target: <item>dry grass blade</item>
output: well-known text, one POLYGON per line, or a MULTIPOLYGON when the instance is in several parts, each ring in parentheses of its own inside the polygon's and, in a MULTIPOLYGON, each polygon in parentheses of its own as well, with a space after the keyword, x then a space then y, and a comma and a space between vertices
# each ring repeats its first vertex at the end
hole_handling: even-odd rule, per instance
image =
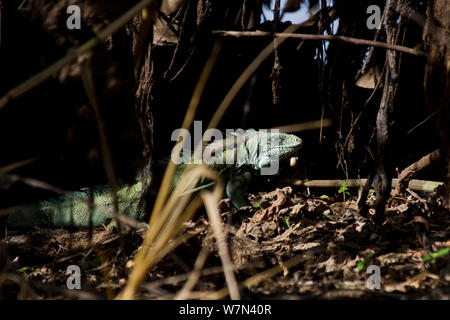
MULTIPOLYGON (((101 264, 105 268, 101 268, 102 276, 103 274, 104 284, 108 284, 110 282, 111 276, 110 278, 111 270, 111 269, 109 265, 108 260, 103 251, 99 248, 94 248, 96 254, 99 259, 101 264)), ((106 286, 106 294, 108 298, 108 299, 112 299, 114 296, 112 289, 110 286, 106 286)))
MULTIPOLYGON (((170 286, 178 285, 180 282, 187 281, 192 274, 192 273, 187 273, 174 275, 148 283, 142 284, 142 288, 148 289, 157 287, 163 285, 172 285, 170 286)), ((223 266, 216 266, 202 269, 200 273, 201 276, 207 276, 216 275, 223 272, 223 266)), ((250 265, 245 265, 236 268, 240 270, 242 269, 246 269, 250 268, 250 265)), ((192 294, 188 297, 192 299, 192 294)), ((255 266, 251 266, 252 269, 255 266)))
MULTIPOLYGON (((133 299, 138 287, 145 277, 146 271, 155 263, 153 255, 157 247, 153 242, 161 243, 161 238, 159 234, 164 235, 163 239, 167 242, 171 238, 166 236, 175 232, 161 233, 159 232, 164 224, 171 226, 167 224, 167 216, 171 213, 170 206, 171 199, 167 205, 162 208, 170 188, 171 182, 176 169, 174 161, 169 161, 169 164, 165 172, 160 190, 159 190, 149 223, 149 227, 141 249, 138 253, 135 260, 135 268, 130 276, 128 284, 124 290, 119 294, 118 298, 125 299, 133 299)), ((233 100, 243 86, 264 61, 273 52, 274 48, 273 43, 270 43, 254 60, 241 75, 234 84, 219 106, 207 128, 212 128, 216 127, 233 100)), ((202 72, 199 80, 195 89, 182 126, 183 130, 189 128, 192 122, 207 80, 220 50, 220 46, 216 45, 202 72)), ((292 25, 285 30, 285 32, 293 32, 300 26, 292 25)), ((202 148, 204 144, 200 143, 194 152, 195 155, 199 147, 202 148)), ((280 45, 287 38, 279 39, 280 45)), ((224 187, 216 185, 215 189, 224 187)), ((179 203, 179 209, 183 207, 179 203)))
POLYGON ((8 173, 9 172, 19 168, 27 165, 37 160, 39 158, 29 158, 31 159, 27 159, 10 164, 2 167, 0 167, 0 174, 8 173))
POLYGON ((222 226, 222 223, 217 205, 217 199, 212 193, 207 191, 200 192, 201 193, 213 232, 216 239, 218 250, 219 255, 224 269, 224 273, 228 288, 230 296, 232 300, 240 300, 239 288, 234 274, 234 266, 231 260, 226 240, 225 232, 222 226))
POLYGON ((167 246, 160 251, 156 259, 159 261, 167 255, 176 248, 183 243, 184 243, 194 236, 193 234, 181 234, 181 235, 170 241, 169 241, 167 246))
POLYGON ((300 132, 309 130, 313 130, 321 128, 328 127, 332 126, 333 123, 331 119, 324 119, 322 120, 317 120, 299 123, 290 125, 275 127, 272 129, 277 129, 281 132, 285 133, 300 132))
POLYGON ((209 254, 209 246, 203 246, 194 264, 194 270, 190 273, 188 278, 182 289, 178 292, 174 298, 174 300, 184 300, 188 299, 191 292, 197 283, 201 276, 204 265, 209 254))
MULTIPOLYGON (((271 268, 255 275, 240 283, 239 286, 240 289, 248 288, 254 286, 258 284, 262 281, 270 278, 300 263, 303 258, 299 255, 298 255, 277 266, 271 268)), ((224 288, 208 295, 201 297, 204 299, 212 300, 216 300, 225 298, 228 294, 228 288, 224 288)))
MULTIPOLYGON (((182 217, 176 223, 167 225, 169 213, 173 217, 177 217, 180 211, 184 209, 188 199, 188 195, 183 195, 179 192, 180 188, 177 188, 164 207, 176 168, 175 162, 179 159, 179 154, 175 154, 175 159, 169 162, 162 181, 150 219, 149 224, 143 244, 135 259, 135 266, 140 266, 135 268, 130 276, 130 282, 117 298, 132 299, 139 285, 143 281, 146 272, 154 262, 152 258, 146 261, 146 252, 150 251, 154 241, 160 241, 158 236, 166 223, 165 231, 169 227, 167 234, 175 234, 186 220, 190 218, 200 207, 202 203, 198 196, 190 203, 182 217), (176 204, 178 207, 177 212, 170 211, 176 204)), ((187 129, 191 126, 203 92, 210 75, 221 49, 220 43, 216 43, 196 85, 182 125, 182 129, 187 129)), ((180 181, 178 187, 182 186, 194 188, 199 179, 199 175, 190 181, 190 186, 187 186, 180 181)), ((216 185, 217 191, 224 188, 220 185, 216 185)), ((176 145, 184 144, 184 140, 176 145)), ((185 179, 191 175, 186 175, 185 179)))
POLYGON ((43 181, 32 178, 26 177, 22 177, 18 175, 14 174, 6 174, 8 175, 4 175, 13 183, 20 182, 32 187, 53 192, 57 194, 64 195, 68 197, 69 198, 74 199, 73 193, 52 185, 43 181))
POLYGON ((184 222, 191 218, 201 205, 201 200, 198 195, 193 201, 189 202, 191 195, 180 195, 188 188, 193 188, 203 177, 215 181, 213 193, 217 200, 223 193, 224 187, 221 177, 214 171, 203 165, 188 171, 182 178, 168 200, 158 217, 148 228, 143 244, 136 256, 134 268, 129 278, 128 284, 117 298, 122 299, 133 299, 136 292, 140 284, 145 278, 147 271, 164 257, 169 251, 166 246, 172 238, 179 234, 183 227, 184 222), (165 250, 165 255, 160 253, 165 250))
MULTIPOLYGON (((189 105, 182 124, 182 129, 189 129, 193 121, 205 87, 214 65, 221 50, 221 46, 220 43, 216 43, 208 60, 206 63, 195 88, 189 105)), ((179 154, 175 154, 175 157, 174 161, 170 161, 165 172, 156 200, 149 223, 151 225, 158 217, 159 212, 160 212, 167 197, 176 167, 175 162, 177 162, 179 158, 179 154)), ((184 140, 176 144, 175 149, 181 144, 182 148, 184 145, 184 140)))
MULTIPOLYGON (((111 153, 108 141, 104 124, 100 112, 97 96, 95 90, 95 86, 91 66, 89 58, 84 64, 82 68, 82 82, 90 104, 94 111, 97 123, 102 157, 103 163, 108 181, 112 191, 114 211, 114 216, 117 216, 119 211, 119 201, 117 193, 118 189, 116 177, 111 153)), ((120 234, 121 232, 121 225, 119 220, 115 218, 116 226, 120 234)))

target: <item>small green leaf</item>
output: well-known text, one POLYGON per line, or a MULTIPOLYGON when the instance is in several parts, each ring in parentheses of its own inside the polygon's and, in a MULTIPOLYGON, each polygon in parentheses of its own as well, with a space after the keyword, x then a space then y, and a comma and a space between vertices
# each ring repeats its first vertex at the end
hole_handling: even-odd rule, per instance
POLYGON ((252 205, 254 206, 252 207, 259 208, 263 202, 263 200, 262 200, 258 202, 252 205))
POLYGON ((328 213, 324 212, 322 212, 322 215, 326 218, 332 220, 332 219, 328 213))
POLYGON ((367 267, 367 265, 370 261, 373 256, 373 253, 369 253, 371 254, 366 255, 363 260, 359 261, 357 264, 357 266, 358 270, 362 271, 363 270, 367 267))
POLYGON ((341 186, 338 191, 338 193, 345 193, 343 192, 347 193, 348 189, 348 184, 347 186, 346 182, 342 182, 341 186))
MULTIPOLYGON (((341 186, 338 191, 338 193, 343 193, 344 195, 348 195, 349 197, 350 193, 348 191, 348 184, 347 186, 346 182, 342 182, 341 186)), ((344 199, 345 201, 345 198, 344 199)))
POLYGON ((290 223, 290 218, 289 216, 285 216, 283 219, 284 222, 287 227, 288 228, 289 228, 291 224, 290 223))
POLYGON ((435 253, 434 256, 436 258, 440 258, 444 256, 450 252, 450 247, 448 247, 443 249, 442 249, 435 253))
POLYGON ((324 200, 328 200, 331 198, 327 195, 322 195, 321 194, 320 199, 324 200))
POLYGON ((450 252, 450 247, 446 247, 448 248, 444 248, 435 253, 430 252, 430 254, 422 259, 424 261, 422 262, 427 262, 432 261, 432 263, 436 263, 436 259, 441 258, 450 252))
POLYGON ((17 272, 23 273, 29 271, 34 271, 34 267, 24 266, 26 267, 23 267, 17 270, 17 272))
POLYGON ((364 271, 364 263, 362 260, 358 262, 357 265, 358 270, 362 271, 363 269, 364 271))

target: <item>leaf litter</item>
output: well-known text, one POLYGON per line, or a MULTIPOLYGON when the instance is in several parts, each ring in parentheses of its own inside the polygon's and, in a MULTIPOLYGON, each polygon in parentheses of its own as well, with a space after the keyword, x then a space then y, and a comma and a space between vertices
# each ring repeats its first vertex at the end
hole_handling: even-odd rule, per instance
MULTIPOLYGON (((430 195, 428 199, 392 200, 386 210, 385 220, 381 226, 375 226, 370 219, 360 216, 355 197, 348 196, 342 202, 342 195, 329 196, 311 195, 286 187, 276 190, 248 195, 254 205, 235 210, 228 199, 222 199, 219 206, 227 236, 230 255, 235 266, 237 279, 240 282, 276 266, 281 266, 283 271, 241 290, 241 296, 246 299, 344 299, 348 298, 371 299, 448 299, 450 292, 450 222, 449 212, 430 195), (372 273, 366 273, 370 266, 380 267, 380 289, 370 289, 367 282, 372 273), (289 268, 283 264, 293 257, 299 257, 299 262, 289 268)), ((110 293, 117 294, 124 287, 133 265, 133 259, 144 235, 139 232, 129 232, 121 238, 113 231, 103 228, 90 230, 35 229, 22 234, 8 236, 2 249, 7 252, 9 260, 0 262, 6 280, 0 290, 3 298, 62 299, 106 298, 110 293), (68 265, 78 265, 83 272, 81 292, 75 295, 66 288, 67 275, 66 270, 68 265)), ((188 278, 202 246, 209 247, 209 254, 191 297, 197 299, 223 288, 224 278, 215 241, 208 231, 209 225, 205 215, 201 214, 186 224, 185 231, 193 236, 148 272, 148 276, 137 297, 141 299, 173 298, 188 278)), ((370 206, 374 205, 373 196, 367 200, 370 206)))

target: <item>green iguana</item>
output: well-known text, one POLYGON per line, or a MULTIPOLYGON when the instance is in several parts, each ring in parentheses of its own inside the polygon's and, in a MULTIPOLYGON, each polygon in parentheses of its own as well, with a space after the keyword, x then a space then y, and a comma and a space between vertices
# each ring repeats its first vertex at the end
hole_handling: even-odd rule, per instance
MULTIPOLYGON (((267 170, 266 174, 275 174, 278 170, 278 161, 288 158, 297 152, 302 147, 302 140, 295 135, 262 131, 247 130, 235 139, 229 138, 212 142, 204 148, 209 156, 203 159, 210 168, 219 172, 227 183, 226 192, 234 206, 238 208, 248 204, 248 200, 244 194, 252 177, 260 171, 267 170)), ((89 203, 89 190, 82 190, 74 193, 72 198, 63 197, 25 206, 16 212, 9 215, 7 225, 12 229, 39 226, 53 227, 62 226, 85 227, 106 224, 112 220, 113 202, 113 195, 108 191, 94 192, 93 211, 89 203)), ((124 214, 137 219, 143 219, 144 213, 139 204, 142 193, 142 183, 139 181, 132 185, 124 185, 117 193, 119 201, 119 211, 124 214)), ((195 164, 182 164, 177 165, 172 184, 173 188, 180 179, 187 166, 195 166, 195 164)))

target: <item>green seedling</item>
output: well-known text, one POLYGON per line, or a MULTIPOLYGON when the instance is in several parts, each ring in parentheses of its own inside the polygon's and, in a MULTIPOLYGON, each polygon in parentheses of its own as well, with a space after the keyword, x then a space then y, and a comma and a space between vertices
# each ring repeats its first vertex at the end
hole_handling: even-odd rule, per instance
POLYGON ((332 220, 332 219, 328 213, 324 212, 322 212, 322 215, 326 218, 330 220, 332 220))
POLYGON ((24 266, 26 267, 23 267, 17 270, 17 272, 24 273, 28 272, 29 271, 34 271, 34 267, 24 266))
POLYGON ((263 200, 262 200, 258 202, 254 204, 253 203, 253 207, 258 208, 260 208, 262 203, 263 203, 263 200))
POLYGON ((290 221, 290 217, 289 216, 285 216, 283 219, 284 225, 285 223, 286 228, 289 228, 291 225, 290 221))
POLYGON ((357 268, 360 272, 361 271, 365 269, 372 258, 373 257, 373 253, 369 253, 371 254, 366 255, 363 260, 362 260, 357 263, 357 268))
POLYGON ((438 258, 441 258, 446 255, 450 252, 450 247, 449 247, 442 249, 435 253, 431 253, 427 256, 422 259, 424 261, 422 262, 427 262, 431 261, 434 264, 438 258))
POLYGON ((348 186, 345 181, 343 182, 342 182, 341 186, 338 191, 338 193, 342 193, 343 195, 343 199, 345 202, 345 196, 350 196, 350 193, 348 191, 348 186))

